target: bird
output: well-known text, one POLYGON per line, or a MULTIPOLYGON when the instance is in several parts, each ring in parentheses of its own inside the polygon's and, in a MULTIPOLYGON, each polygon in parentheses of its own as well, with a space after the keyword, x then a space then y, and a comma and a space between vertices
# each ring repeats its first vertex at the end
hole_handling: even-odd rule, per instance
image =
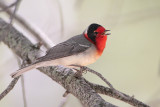
POLYGON ((107 35, 110 35, 110 33, 106 33, 111 30, 107 30, 102 26, 98 24, 94 23, 93 23, 87 27, 87 28, 83 33, 76 36, 74 36, 67 40, 56 45, 48 50, 44 56, 37 58, 37 60, 33 63, 27 66, 22 68, 11 74, 11 77, 15 78, 30 70, 35 69, 40 67, 44 67, 51 66, 61 65, 69 67, 74 64, 75 65, 86 66, 95 62, 102 54, 106 45, 107 37, 107 35))

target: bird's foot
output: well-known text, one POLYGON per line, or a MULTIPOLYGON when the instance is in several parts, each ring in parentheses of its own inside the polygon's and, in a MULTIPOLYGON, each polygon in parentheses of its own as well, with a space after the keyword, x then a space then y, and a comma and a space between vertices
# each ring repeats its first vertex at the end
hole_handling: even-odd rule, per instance
POLYGON ((79 70, 74 68, 77 72, 73 75, 77 78, 82 77, 82 73, 84 73, 79 70))
POLYGON ((74 76, 77 78, 82 77, 82 74, 85 73, 86 75, 87 71, 85 66, 79 66, 80 69, 79 70, 75 68, 72 68, 77 71, 74 76))

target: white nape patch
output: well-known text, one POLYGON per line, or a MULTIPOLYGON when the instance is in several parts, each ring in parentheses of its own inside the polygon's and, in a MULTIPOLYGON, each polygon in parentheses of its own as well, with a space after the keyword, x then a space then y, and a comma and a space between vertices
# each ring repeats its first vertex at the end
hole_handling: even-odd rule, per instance
POLYGON ((87 34, 88 28, 86 28, 84 32, 84 34, 87 34))

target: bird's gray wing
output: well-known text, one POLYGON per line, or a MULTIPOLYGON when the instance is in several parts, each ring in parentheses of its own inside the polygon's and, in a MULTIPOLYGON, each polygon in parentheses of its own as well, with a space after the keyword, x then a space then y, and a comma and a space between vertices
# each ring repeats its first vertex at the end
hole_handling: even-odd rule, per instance
POLYGON ((85 51, 86 50, 90 47, 91 47, 91 43, 87 42, 89 41, 87 40, 82 36, 77 36, 75 37, 74 37, 64 42, 60 43, 48 50, 47 54, 45 56, 38 58, 38 62, 47 61, 56 59, 69 56, 73 55, 78 54, 85 51))

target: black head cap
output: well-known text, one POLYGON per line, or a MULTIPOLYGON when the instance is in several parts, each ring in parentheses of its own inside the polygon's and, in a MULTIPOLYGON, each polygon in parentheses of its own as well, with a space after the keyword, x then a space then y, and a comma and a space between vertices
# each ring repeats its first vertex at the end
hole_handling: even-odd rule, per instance
POLYGON ((93 33, 100 25, 101 27, 101 25, 95 23, 91 24, 88 28, 87 33, 89 35, 93 33))
POLYGON ((95 36, 94 32, 100 25, 101 27, 101 25, 94 23, 92 24, 88 27, 87 34, 90 39, 95 43, 95 42, 96 34, 95 36))

